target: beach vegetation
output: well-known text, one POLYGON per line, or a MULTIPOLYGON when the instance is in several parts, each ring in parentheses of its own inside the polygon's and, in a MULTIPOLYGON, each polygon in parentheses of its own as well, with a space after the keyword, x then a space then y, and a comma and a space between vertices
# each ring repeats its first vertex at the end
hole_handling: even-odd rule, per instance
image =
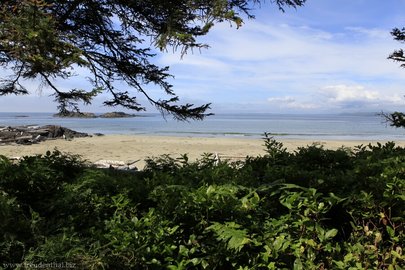
MULTIPOLYGON (((195 119, 200 120, 209 114, 210 104, 197 105, 180 103, 171 83, 172 76, 169 72, 169 67, 161 67, 155 64, 155 58, 159 51, 180 50, 182 55, 192 50, 197 50, 208 47, 206 43, 198 42, 198 38, 207 34, 216 23, 226 22, 238 28, 242 26, 245 18, 254 18, 252 10, 267 2, 258 0, 170 1, 125 1, 119 0, 99 1, 9 0, 2 0, 0 6, 0 65, 11 73, 10 78, 4 78, 0 86, 0 95, 15 94, 29 94, 24 84, 27 80, 38 79, 41 83, 41 87, 46 87, 53 91, 54 98, 62 115, 67 115, 72 111, 79 111, 79 103, 90 104, 93 98, 103 93, 112 98, 104 101, 105 106, 118 106, 137 111, 145 110, 145 106, 140 104, 142 99, 151 104, 164 114, 169 114, 178 120, 195 119), (56 83, 65 81, 80 74, 85 74, 84 78, 88 78, 88 88, 65 90, 56 83), (150 93, 161 88, 161 94, 150 93)), ((305 0, 277 0, 272 2, 282 11, 288 7, 298 7, 304 4, 305 0)))
POLYGON ((249 157, 238 163, 216 160, 214 155, 206 154, 196 161, 190 161, 186 155, 176 158, 167 155, 148 159, 144 170, 133 172, 94 168, 78 157, 56 151, 24 158, 16 163, 0 155, 0 263, 0 267, 12 269, 25 269, 24 266, 51 263, 64 263, 79 269, 393 269, 397 270, 405 268, 405 149, 391 143, 372 145, 361 145, 353 149, 328 150, 317 144, 302 147, 293 152, 286 151, 282 144, 267 136, 264 141, 265 156, 249 157))

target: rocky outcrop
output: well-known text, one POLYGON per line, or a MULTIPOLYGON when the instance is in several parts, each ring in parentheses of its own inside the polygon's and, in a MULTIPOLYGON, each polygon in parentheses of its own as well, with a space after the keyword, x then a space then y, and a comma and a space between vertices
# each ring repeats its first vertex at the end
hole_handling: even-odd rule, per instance
POLYGON ((133 114, 129 114, 122 112, 108 112, 110 113, 105 113, 99 116, 101 118, 123 118, 134 117, 137 115, 133 114))
POLYGON ((67 113, 57 113, 53 115, 54 117, 69 118, 94 118, 98 117, 93 113, 87 112, 69 112, 67 113))
POLYGON ((54 125, 38 126, 30 125, 28 126, 22 126, 12 127, 8 126, 4 127, 0 127, 0 144, 9 144, 13 143, 26 145, 40 142, 45 140, 61 138, 68 140, 78 137, 85 137, 90 136, 86 133, 76 132, 76 131, 63 127, 54 125))

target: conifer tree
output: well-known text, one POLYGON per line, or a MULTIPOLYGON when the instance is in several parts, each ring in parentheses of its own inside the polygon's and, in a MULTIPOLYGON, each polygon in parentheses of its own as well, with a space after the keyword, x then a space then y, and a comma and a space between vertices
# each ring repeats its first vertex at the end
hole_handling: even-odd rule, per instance
MULTIPOLYGON (((184 54, 190 49, 207 47, 207 45, 199 42, 198 37, 206 35, 216 23, 226 21, 240 27, 243 23, 242 17, 253 18, 251 9, 265 1, 255 0, 197 0, 189 1, 171 0, 167 1, 155 0, 60 0, 2 0, 0 6, 0 66, 13 72, 12 76, 1 80, 0 95, 15 94, 27 94, 28 90, 22 82, 27 79, 40 80, 43 86, 51 88, 61 114, 79 110, 78 103, 89 104, 95 96, 103 92, 108 92, 112 98, 103 103, 108 106, 120 106, 137 111, 146 110, 139 102, 137 96, 142 95, 153 105, 164 114, 170 114, 178 120, 202 119, 209 114, 210 104, 196 106, 192 104, 180 104, 179 99, 168 80, 171 76, 168 67, 159 67, 153 63, 153 59, 159 51, 164 51, 169 47, 180 50, 184 54), (74 70, 79 67, 90 71, 92 89, 74 89, 63 91, 57 87, 56 80, 67 80, 75 76, 74 70), (155 99, 150 95, 149 86, 157 85, 162 91, 163 98, 155 99), (123 89, 116 85, 122 85, 128 86, 123 89)), ((306 0, 274 0, 275 3, 282 12, 287 7, 297 7, 303 5, 306 0)))
MULTIPOLYGON (((405 114, 401 112, 395 112, 390 114, 384 113, 382 114, 390 124, 391 126, 398 127, 404 127, 405 129, 405 114)), ((400 49, 395 51, 387 58, 401 63, 401 65, 400 66, 405 68, 405 57, 403 49, 400 49)), ((394 38, 396 40, 402 43, 405 43, 405 28, 400 29, 396 28, 395 27, 391 33, 391 34, 394 38)))

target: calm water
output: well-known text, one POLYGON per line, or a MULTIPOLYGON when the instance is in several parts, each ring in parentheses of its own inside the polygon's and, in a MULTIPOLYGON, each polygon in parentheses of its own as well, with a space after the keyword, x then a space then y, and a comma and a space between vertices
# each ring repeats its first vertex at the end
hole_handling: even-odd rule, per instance
POLYGON ((87 119, 67 118, 54 118, 51 113, 0 113, 0 126, 35 125, 46 125, 50 124, 59 125, 78 131, 90 133, 117 134, 137 134, 183 136, 204 137, 232 137, 261 138, 264 132, 270 133, 276 138, 323 140, 405 140, 405 129, 396 129, 386 125, 381 117, 373 114, 353 115, 288 115, 266 114, 220 114, 210 117, 203 121, 193 122, 179 122, 169 118, 165 120, 158 114, 147 114, 141 117, 108 119, 102 118, 87 119))

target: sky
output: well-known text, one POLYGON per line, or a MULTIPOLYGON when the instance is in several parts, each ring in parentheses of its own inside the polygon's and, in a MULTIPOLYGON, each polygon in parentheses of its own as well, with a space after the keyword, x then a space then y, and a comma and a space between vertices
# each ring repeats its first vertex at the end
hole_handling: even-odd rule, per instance
MULTIPOLYGON (((174 89, 182 101, 198 104, 212 103, 212 113, 230 113, 241 112, 264 113, 348 113, 405 110, 405 69, 387 58, 389 54, 405 45, 393 40, 390 31, 395 27, 402 28, 405 24, 405 1, 401 0, 307 0, 306 6, 295 9, 286 9, 285 13, 280 12, 275 5, 268 0, 252 12, 257 17, 253 20, 246 19, 243 26, 238 29, 228 23, 217 24, 208 35, 198 40, 208 44, 211 48, 189 52, 182 58, 179 52, 168 51, 163 53, 159 53, 154 61, 161 66, 170 66, 170 73, 175 76, 170 82, 174 85, 174 89)), ((56 111, 56 105, 49 96, 49 90, 44 89, 39 93, 32 83, 32 95, 24 97, 0 97, 0 111, 56 111)), ((100 96, 89 109, 84 107, 83 111, 112 111, 101 106, 101 100, 106 97, 100 96)), ((77 78, 62 87, 80 85, 81 79, 77 78)), ((160 90, 150 87, 151 94, 159 98, 160 90)))

